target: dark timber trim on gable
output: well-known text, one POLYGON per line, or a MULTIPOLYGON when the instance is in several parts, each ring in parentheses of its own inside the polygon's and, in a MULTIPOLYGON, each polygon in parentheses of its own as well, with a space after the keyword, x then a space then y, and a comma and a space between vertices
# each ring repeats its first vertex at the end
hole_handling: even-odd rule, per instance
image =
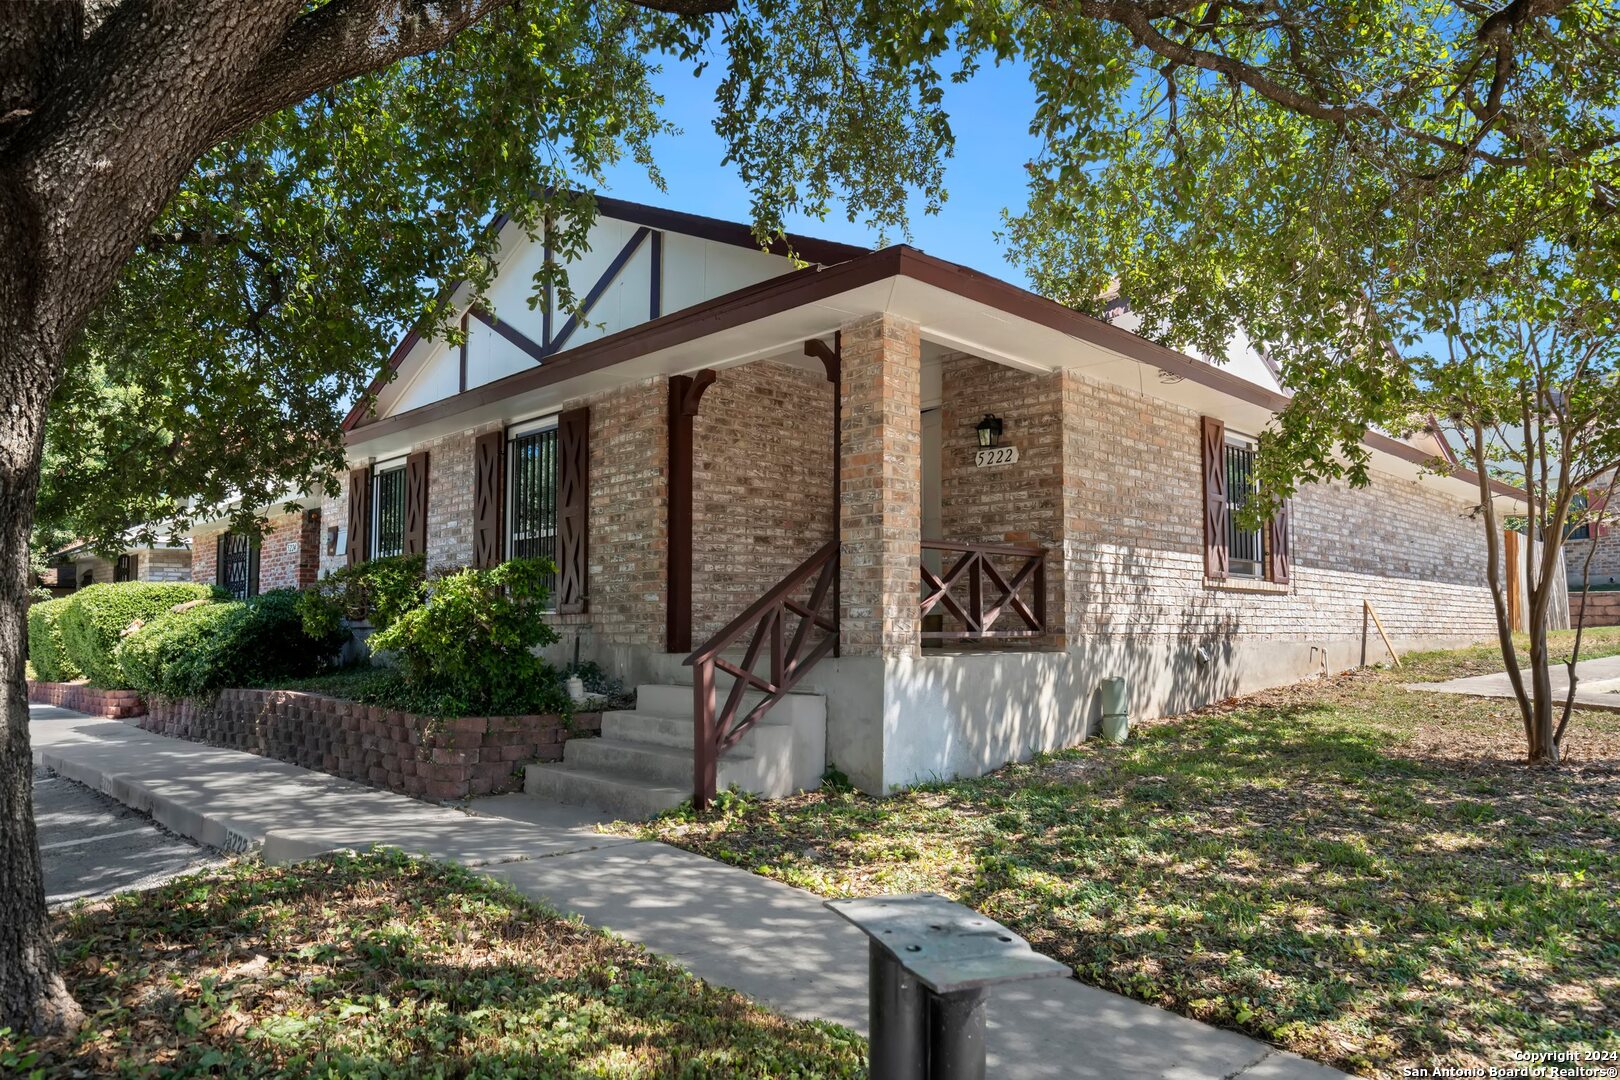
MULTIPOLYGON (((763 249, 747 225, 599 195, 595 199, 598 215, 653 229, 654 245, 653 319, 661 315, 662 239, 658 234, 667 230, 706 240, 781 256, 791 253, 810 264, 833 265, 873 253, 867 248, 790 233, 763 249)), ((345 418, 341 429, 348 431, 366 420, 368 401, 390 382, 390 377, 425 334, 415 326, 399 341, 379 372, 345 418)), ((545 290, 543 338, 548 345, 552 337, 553 290, 548 283, 545 290)), ((504 212, 494 215, 484 228, 498 234, 512 219, 504 212)), ((458 282, 439 293, 440 302, 449 298, 462 283, 458 282)), ((551 254, 548 229, 543 256, 549 261, 551 254)))

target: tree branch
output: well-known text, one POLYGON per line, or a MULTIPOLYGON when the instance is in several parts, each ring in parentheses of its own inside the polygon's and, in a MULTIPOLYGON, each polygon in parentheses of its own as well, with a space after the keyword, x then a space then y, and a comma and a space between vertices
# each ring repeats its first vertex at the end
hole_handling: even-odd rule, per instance
MULTIPOLYGON (((296 104, 315 92, 409 57, 423 55, 447 44, 456 36, 510 0, 335 0, 298 18, 245 84, 242 95, 220 114, 219 140, 223 141, 280 109, 296 104)), ((737 0, 630 0, 638 6, 688 17, 733 10, 737 0)))

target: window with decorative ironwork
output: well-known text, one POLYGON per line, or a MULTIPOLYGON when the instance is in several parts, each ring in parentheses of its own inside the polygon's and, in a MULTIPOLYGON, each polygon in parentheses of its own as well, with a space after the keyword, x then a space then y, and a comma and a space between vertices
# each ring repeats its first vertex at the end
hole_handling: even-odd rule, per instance
POLYGON ((216 574, 216 583, 235 599, 244 599, 259 592, 259 548, 248 535, 226 532, 220 536, 217 543, 216 574))
POLYGON ((117 558, 114 568, 114 582, 125 582, 137 580, 137 556, 130 554, 124 554, 117 558))
POLYGON ((380 558, 400 555, 404 552, 405 532, 406 482, 405 463, 402 459, 396 462, 375 467, 373 471, 372 515, 372 558, 380 558))
POLYGON ((1228 436, 1225 448, 1229 513, 1227 518, 1228 572, 1232 577, 1264 577, 1265 557, 1264 529, 1258 527, 1248 527, 1240 523, 1241 511, 1258 491, 1255 463, 1256 451, 1253 442, 1237 437, 1228 436))
MULTIPOLYGON (((543 426, 513 429, 507 449, 508 491, 507 521, 508 525, 507 552, 508 558, 545 558, 555 563, 557 559, 559 467, 558 432, 554 421, 544 421, 543 426)), ((554 592, 556 584, 554 578, 546 583, 554 592)))

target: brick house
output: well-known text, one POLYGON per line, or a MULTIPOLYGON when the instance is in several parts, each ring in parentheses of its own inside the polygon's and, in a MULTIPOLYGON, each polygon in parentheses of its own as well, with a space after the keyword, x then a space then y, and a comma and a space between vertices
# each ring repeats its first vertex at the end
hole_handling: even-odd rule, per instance
POLYGON ((1612 479, 1603 479, 1583 500, 1599 518, 1595 521, 1584 522, 1572 531, 1566 542, 1565 559, 1573 617, 1578 618, 1585 606, 1585 626, 1620 625, 1620 532, 1616 528, 1611 514, 1606 512, 1607 494, 1612 485, 1612 479), (1580 595, 1584 579, 1594 591, 1584 601, 1580 595))
POLYGON ((191 551, 186 543, 167 543, 156 545, 130 545, 111 557, 96 553, 85 544, 73 544, 52 554, 49 560, 49 570, 40 582, 59 596, 91 584, 130 581, 147 581, 168 582, 191 580, 191 551))
POLYGON ((306 588, 319 577, 322 515, 317 498, 301 494, 258 511, 266 520, 265 531, 256 543, 246 534, 230 532, 226 519, 216 518, 193 523, 191 537, 190 581, 218 585, 234 596, 245 597, 280 588, 306 588), (289 511, 286 505, 303 506, 289 511))
POLYGON ((830 763, 874 793, 932 777, 973 774, 1084 738, 1099 716, 1101 680, 1125 676, 1133 715, 1154 716, 1383 656, 1364 641, 1364 602, 1371 602, 1399 649, 1475 642, 1494 633, 1473 475, 1433 472, 1437 443, 1371 434, 1373 487, 1311 486, 1262 529, 1241 529, 1231 510, 1247 496, 1255 436, 1285 402, 1263 355, 1245 346, 1220 367, 1131 334, 1127 315, 1103 322, 904 245, 873 251, 797 237, 787 252, 760 252, 745 227, 604 198, 590 253, 568 268, 588 317, 526 302, 545 249, 504 220, 492 313, 465 307, 461 344, 408 335, 345 426, 351 468, 341 496, 323 501, 322 569, 393 552, 425 551, 433 567, 488 565, 524 553, 554 557, 559 659, 578 651, 640 687, 637 711, 604 717, 603 739, 570 741, 567 762, 531 770, 531 788, 577 800, 656 808, 717 782, 777 794, 814 783, 830 763))

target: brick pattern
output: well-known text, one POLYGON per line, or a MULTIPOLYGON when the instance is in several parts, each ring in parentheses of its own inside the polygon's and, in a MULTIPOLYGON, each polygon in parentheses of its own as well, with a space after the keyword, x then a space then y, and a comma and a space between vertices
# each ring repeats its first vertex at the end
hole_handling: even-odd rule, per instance
MULTIPOLYGON (((271 516, 268 520, 259 551, 259 593, 284 588, 305 588, 316 580, 319 563, 319 546, 323 541, 323 511, 318 508, 271 516)), ((206 584, 217 583, 218 538, 226 531, 223 527, 196 531, 191 537, 192 551, 190 581, 206 584)))
POLYGON ((165 582, 185 582, 191 580, 191 554, 182 550, 154 549, 138 552, 137 579, 142 581, 165 582))
POLYGON ((477 436, 500 426, 496 424, 445 436, 427 443, 414 445, 412 452, 426 450, 428 455, 427 558, 429 571, 461 568, 472 564, 474 536, 473 524, 474 476, 473 444, 477 436))
POLYGON ((1595 541, 1585 540, 1571 540, 1566 542, 1565 553, 1565 564, 1572 592, 1579 589, 1588 556, 1591 552, 1590 581, 1594 584, 1620 584, 1620 522, 1611 522, 1603 535, 1595 541), (1595 554, 1591 551, 1595 542, 1596 546, 1595 554))
POLYGON ((156 700, 139 726, 155 733, 268 757, 410 796, 447 801, 521 789, 523 763, 560 760, 566 739, 600 732, 600 714, 580 714, 566 722, 557 715, 474 717, 440 720, 318 695, 290 691, 230 689, 211 702, 156 700))
POLYGON ((585 621, 604 642, 661 647, 664 637, 667 554, 668 474, 667 380, 659 376, 591 399, 588 611, 584 617, 562 617, 558 621, 571 626, 585 621))
POLYGON ((91 686, 85 682, 58 683, 27 680, 28 698, 29 702, 51 705, 101 717, 119 719, 144 715, 147 710, 146 704, 134 690, 106 690, 91 686))
POLYGON ((1353 490, 1342 484, 1314 485, 1299 492, 1294 506, 1294 575, 1290 584, 1207 583, 1203 577, 1198 418, 1194 412, 1068 371, 1063 377, 1064 443, 1064 542, 1068 567, 1067 624, 1071 638, 1093 635, 1254 635, 1302 638, 1359 635, 1363 600, 1372 601, 1392 635, 1491 636, 1496 624, 1483 578, 1485 536, 1477 524, 1466 519, 1466 506, 1416 482, 1376 473, 1371 489, 1353 490))
MULTIPOLYGON (((1593 592, 1587 595, 1585 607, 1584 626, 1620 626, 1620 592, 1593 592)), ((1582 620, 1583 601, 1581 592, 1572 591, 1570 595, 1571 626, 1582 620)))
POLYGON ((818 363, 814 371, 763 361, 723 370, 705 393, 694 423, 693 630, 695 645, 712 636, 829 540, 833 535, 832 432, 833 386, 818 363))
POLYGON ((918 597, 920 564, 921 490, 920 340, 918 326, 885 314, 851 324, 842 329, 841 598, 841 648, 844 655, 908 656, 918 651, 918 597))
MULTIPOLYGON (((941 539, 966 543, 1040 543, 1050 547, 1046 568, 1048 620, 1054 631, 1044 642, 1061 644, 1064 583, 1062 555, 1064 492, 1062 380, 1058 374, 1032 374, 961 353, 941 360, 941 539), (1007 465, 979 468, 973 462, 978 447, 976 426, 987 412, 997 415, 1005 424, 1001 445, 1017 447, 1020 460, 1007 465)), ((995 560, 1005 574, 1015 571, 1017 561, 995 560)), ((941 630, 960 626, 946 613, 941 630)))

